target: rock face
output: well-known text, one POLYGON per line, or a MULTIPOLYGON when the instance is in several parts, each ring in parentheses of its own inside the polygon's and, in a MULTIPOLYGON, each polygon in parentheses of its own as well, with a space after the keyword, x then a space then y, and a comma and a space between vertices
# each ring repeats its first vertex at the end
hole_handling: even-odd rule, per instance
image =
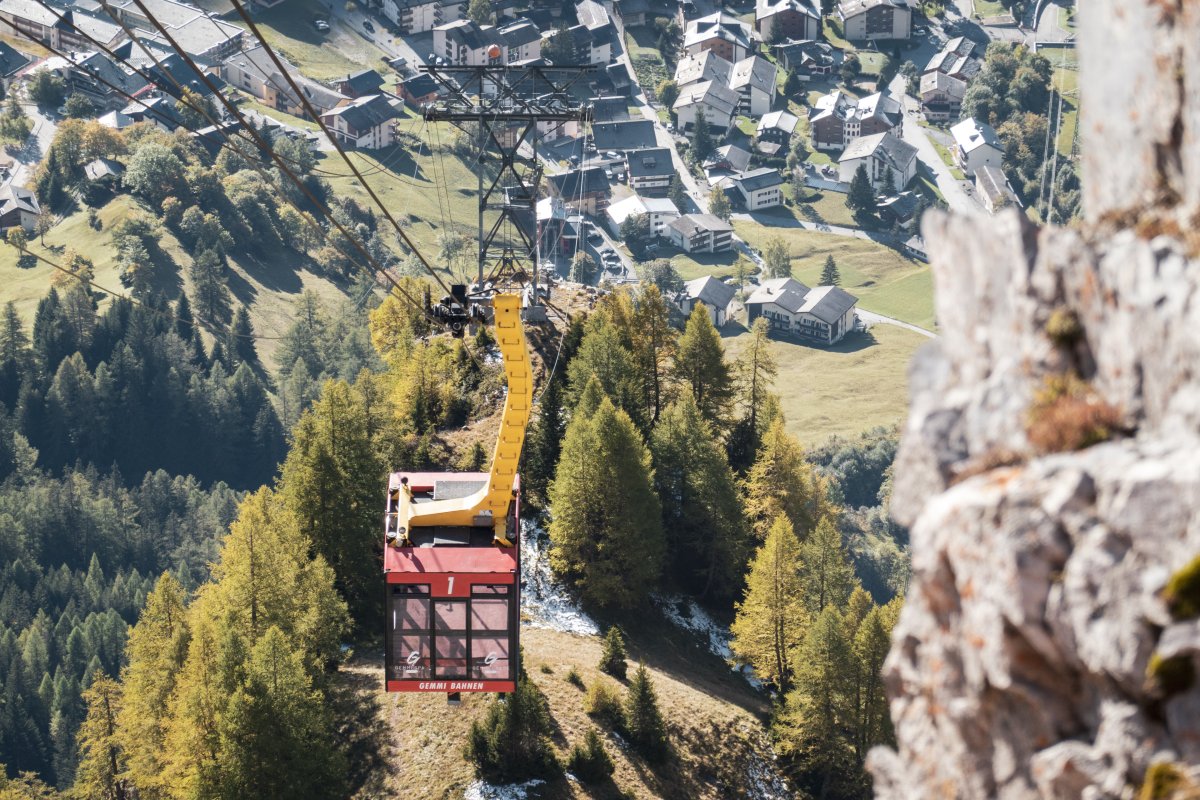
POLYGON ((934 269, 941 336, 918 353, 910 372, 912 404, 895 472, 893 514, 912 529, 913 579, 885 669, 899 748, 873 750, 868 760, 879 798, 1132 798, 1155 762, 1200 765, 1200 688, 1187 670, 1200 674, 1200 622, 1173 620, 1161 593, 1171 576, 1200 555, 1200 268, 1195 231, 1200 225, 1200 6, 1192 0, 1088 0, 1080 9, 1085 221, 1078 229, 1036 229, 1014 210, 993 219, 927 217, 925 232, 934 269), (1031 406, 1049 378, 1068 374, 1087 382, 1095 400, 1120 413, 1122 431, 1084 450, 1049 454, 1030 438, 1031 406), (1055 319, 1074 322, 1071 337, 1055 331, 1055 319))

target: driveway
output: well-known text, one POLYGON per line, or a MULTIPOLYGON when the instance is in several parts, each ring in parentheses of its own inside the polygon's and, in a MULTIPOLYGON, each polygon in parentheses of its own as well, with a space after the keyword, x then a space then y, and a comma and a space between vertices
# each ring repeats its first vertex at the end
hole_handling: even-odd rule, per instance
POLYGON ((928 167, 935 178, 938 187, 950 209, 964 213, 975 213, 982 210, 976 201, 968 195, 964 187, 966 182, 957 180, 951 173, 950 169, 943 161, 929 139, 928 131, 917 122, 918 104, 916 100, 906 95, 906 79, 902 76, 897 76, 890 86, 893 96, 901 98, 905 109, 905 119, 902 128, 902 139, 918 150, 918 159, 928 167))
POLYGON ((57 122, 52 118, 44 114, 34 104, 22 102, 22 105, 32 124, 31 134, 18 151, 10 148, 6 150, 13 158, 15 163, 10 182, 20 187, 27 183, 37 165, 48 152, 56 134, 57 122))
POLYGON ((864 325, 883 324, 893 325, 899 327, 909 330, 930 338, 936 338, 936 334, 928 330, 912 324, 893 318, 871 312, 860 307, 855 309, 856 314, 858 318, 864 325))

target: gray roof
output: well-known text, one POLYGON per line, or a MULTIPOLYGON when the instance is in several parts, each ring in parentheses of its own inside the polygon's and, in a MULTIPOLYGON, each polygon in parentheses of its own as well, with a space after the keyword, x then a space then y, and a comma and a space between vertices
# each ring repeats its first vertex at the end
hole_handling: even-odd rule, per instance
POLYGON ((790 136, 798 124, 799 120, 795 115, 785 111, 780 110, 767 113, 761 117, 757 127, 757 134, 760 136, 766 131, 773 129, 778 129, 783 131, 790 136))
POLYGON ((688 48, 715 38, 730 42, 747 49, 750 47, 750 26, 743 22, 738 17, 719 11, 687 23, 684 38, 684 47, 688 48))
POLYGON ((722 164, 727 164, 733 170, 739 172, 744 171, 749 165, 752 154, 740 146, 732 144, 726 144, 716 149, 705 162, 704 167, 716 166, 722 164))
POLYGON ((705 276, 685 283, 684 287, 683 296, 694 301, 699 301, 710 307, 721 309, 726 309, 736 294, 735 288, 711 276, 705 276))
POLYGON ((496 30, 506 47, 517 48, 541 40, 542 35, 538 27, 526 20, 517 20, 496 30))
POLYGON ((794 313, 803 305, 803 299, 810 288, 793 278, 787 277, 764 280, 747 300, 747 304, 757 304, 774 303, 794 313))
POLYGON ((820 286, 810 290, 805 297, 804 305, 800 309, 800 313, 807 313, 826 323, 831 325, 856 305, 857 298, 836 286, 820 286))
POLYGON ((94 160, 85 165, 85 173, 88 179, 95 180, 110 176, 119 176, 123 174, 125 169, 121 163, 114 160, 102 157, 94 160))
POLYGON ((681 87, 694 83, 705 81, 716 81, 727 84, 732 74, 734 66, 731 62, 723 58, 710 50, 705 50, 698 54, 686 54, 678 61, 674 76, 676 83, 681 87))
POLYGON ((785 11, 792 10, 816 20, 821 20, 821 13, 818 7, 810 0, 757 0, 755 9, 756 21, 760 21, 785 11))
POLYGON ((584 170, 574 169, 566 172, 548 176, 549 183, 554 186, 559 196, 569 201, 581 194, 606 193, 610 190, 610 184, 602 167, 592 167, 584 170))
POLYGON ((870 157, 880 158, 890 167, 903 174, 912 160, 917 157, 917 149, 889 131, 860 138, 851 141, 839 158, 839 162, 870 157))
POLYGON ((611 150, 617 151, 634 150, 656 147, 657 143, 653 122, 645 119, 631 120, 593 124, 592 131, 596 148, 600 151, 611 150))
POLYGON ((8 183, 0 187, 0 216, 6 215, 15 210, 20 210, 35 214, 40 214, 40 208, 35 195, 31 190, 8 183))
POLYGON ((0 41, 0 75, 6 76, 14 73, 26 65, 30 62, 30 58, 5 42, 0 41))
POLYGON ((993 203, 997 202, 1005 198, 1017 202, 1017 197, 1013 191, 1005 173, 1001 170, 986 164, 975 172, 976 184, 980 192, 986 194, 993 203))
POLYGON ((398 116, 397 111, 384 96, 376 94, 358 98, 345 105, 334 108, 321 116, 341 116, 351 130, 361 133, 387 123, 398 116))
POLYGON ((689 238, 699 231, 708 231, 714 234, 732 232, 732 226, 712 214, 685 214, 672 221, 669 226, 689 238))
POLYGON ((736 111, 740 101, 740 95, 726 85, 717 81, 703 81, 682 88, 679 96, 672 108, 678 110, 696 104, 700 104, 731 116, 736 111))
POLYGON ((605 7, 595 0, 578 0, 575 6, 578 22, 590 30, 594 30, 603 28, 612 23, 605 7))
POLYGON ((629 98, 613 96, 590 98, 588 102, 593 106, 593 119, 597 123, 625 121, 630 119, 628 108, 629 98))
POLYGON ((667 177, 675 174, 675 169, 669 148, 649 148, 632 153, 627 157, 629 178, 648 177, 667 177))
POLYGON ((881 6, 889 6, 896 8, 912 10, 910 4, 905 0, 842 0, 839 5, 839 13, 844 18, 855 16, 881 6))
POLYGON ((744 193, 748 193, 784 184, 784 180, 779 171, 771 168, 763 167, 743 174, 734 178, 735 182, 739 184, 744 193))
POLYGON ((361 95, 375 93, 385 82, 384 78, 374 69, 365 69, 350 74, 338 81, 339 84, 346 84, 354 93, 361 95))
POLYGON ((756 56, 750 56, 733 65, 733 71, 729 80, 730 88, 739 91, 744 87, 748 87, 762 91, 773 97, 775 92, 777 77, 777 66, 766 59, 756 56))

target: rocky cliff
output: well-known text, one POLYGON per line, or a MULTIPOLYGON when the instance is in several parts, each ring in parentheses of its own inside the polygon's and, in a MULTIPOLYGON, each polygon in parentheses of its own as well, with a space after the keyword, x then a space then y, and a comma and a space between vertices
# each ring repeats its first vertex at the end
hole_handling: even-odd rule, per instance
POLYGON ((1070 229, 1035 228, 1014 210, 993 219, 927 217, 925 232, 935 273, 940 337, 917 355, 910 372, 912 404, 897 464, 893 514, 912 529, 913 579, 886 668, 899 748, 874 750, 868 762, 880 798, 1080 798, 1196 796, 1200 761, 1200 356, 1200 3, 1195 0, 1089 0, 1082 4, 1080 40, 1084 222, 1070 229))

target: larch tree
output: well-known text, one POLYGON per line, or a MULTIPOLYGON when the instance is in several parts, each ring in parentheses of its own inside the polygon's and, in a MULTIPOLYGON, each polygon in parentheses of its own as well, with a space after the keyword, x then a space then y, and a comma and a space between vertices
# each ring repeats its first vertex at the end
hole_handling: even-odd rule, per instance
POLYGON ((768 278, 784 278, 791 277, 792 272, 791 261, 791 254, 785 241, 779 237, 773 237, 764 244, 763 253, 764 270, 768 278))
POLYGON ((137 623, 130 631, 126 647, 128 664, 123 672, 124 701, 119 719, 121 741, 128 760, 128 775, 139 796, 148 799, 166 797, 162 748, 165 740, 167 704, 175 686, 177 674, 186 659, 189 639, 184 592, 179 582, 168 573, 163 573, 148 596, 137 623))
POLYGON ((796 686, 788 693, 778 729, 782 751, 795 759, 798 767, 808 775, 810 792, 817 797, 843 796, 848 781, 856 781, 861 772, 845 734, 853 725, 855 711, 847 687, 853 672, 853 652, 845 638, 839 610, 830 604, 813 622, 796 653, 796 686))
POLYGON ((685 389, 674 403, 667 408, 652 434, 651 445, 655 467, 655 490, 662 503, 663 526, 666 536, 668 570, 685 590, 696 595, 728 597, 734 590, 741 577, 746 559, 746 535, 734 476, 710 425, 702 416, 689 390, 685 389))
POLYGON ((801 543, 786 516, 780 515, 774 522, 768 535, 751 562, 744 598, 737 604, 735 621, 731 627, 732 638, 731 649, 739 660, 753 667, 758 678, 785 692, 790 685, 794 669, 794 652, 802 640, 808 623, 808 616, 802 601, 802 589, 797 569, 801 543))
POLYGON ((831 517, 827 516, 821 518, 813 531, 802 543, 800 551, 799 571, 802 584, 802 599, 809 613, 815 616, 831 605, 840 609, 845 606, 856 584, 853 568, 849 562, 842 542, 842 538, 831 517))
POLYGON ((660 414, 668 399, 668 376, 671 360, 676 348, 676 332, 669 322, 669 308, 658 287, 647 283, 643 288, 630 327, 630 333, 635 366, 642 379, 642 393, 644 400, 643 418, 652 425, 658 421, 660 414))
POLYGON ((701 413, 719 435, 724 433, 729 421, 729 415, 734 395, 734 385, 730 365, 725 361, 723 345, 705 306, 697 304, 690 314, 683 334, 680 338, 674 361, 673 376, 680 384, 689 388, 701 413))
POLYGON ((777 373, 777 365, 772 352, 768 320, 760 316, 751 327, 751 338, 739 357, 735 366, 742 415, 729 439, 730 465, 739 471, 749 468, 769 426, 780 414, 778 397, 770 391, 777 373))
POLYGON ((661 574, 664 548, 660 503, 654 493, 650 454, 632 420, 606 397, 591 416, 576 415, 568 428, 551 493, 550 562, 554 570, 576 588, 586 603, 595 607, 626 609, 642 605, 661 574))
POLYGON ((632 354, 622 341, 625 332, 602 314, 588 320, 585 326, 585 333, 578 350, 568 366, 568 405, 575 407, 591 376, 595 375, 605 395, 639 424, 643 424, 641 393, 641 378, 632 354))
POLYGON ((251 650, 245 667, 246 679, 231 696, 218 726, 222 756, 219 783, 221 796, 283 800, 296 797, 340 797, 346 767, 332 734, 332 722, 321 692, 313 689, 311 678, 305 668, 303 654, 296 651, 282 631, 272 625, 251 650))
POLYGON ((757 537, 762 541, 779 513, 785 514, 799 535, 803 537, 816 526, 817 521, 833 511, 827 496, 825 485, 812 466, 805 458, 804 451, 798 441, 785 430, 782 418, 776 418, 768 428, 754 463, 743 482, 744 506, 746 514, 757 537))
POLYGON ((727 222, 731 219, 732 213, 732 209, 730 201, 722 188, 718 187, 714 187, 711 191, 708 198, 709 213, 721 220, 727 222))
POLYGON ((369 619, 381 601, 377 587, 377 568, 375 550, 379 540, 380 501, 378 492, 385 470, 370 436, 369 419, 359 394, 345 381, 329 381, 324 385, 320 398, 302 415, 293 432, 292 445, 282 469, 278 491, 298 525, 296 532, 306 537, 335 572, 339 587, 356 619, 369 619))
POLYGON ((867 215, 873 211, 875 202, 875 192, 864 162, 860 164, 853 175, 845 203, 857 215, 867 215))
POLYGON ((856 699, 858 715, 854 728, 854 748, 859 758, 863 759, 870 748, 876 745, 893 743, 894 735, 882 675, 883 664, 890 649, 891 632, 895 619, 886 606, 872 608, 860 624, 853 640, 853 650, 860 684, 856 699))
POLYGON ((118 734, 118 719, 121 713, 122 691, 119 684, 101 673, 95 677, 89 689, 82 694, 87 707, 87 714, 77 736, 81 759, 77 772, 74 795, 82 800, 126 800, 134 796, 125 778, 126 760, 118 734))

